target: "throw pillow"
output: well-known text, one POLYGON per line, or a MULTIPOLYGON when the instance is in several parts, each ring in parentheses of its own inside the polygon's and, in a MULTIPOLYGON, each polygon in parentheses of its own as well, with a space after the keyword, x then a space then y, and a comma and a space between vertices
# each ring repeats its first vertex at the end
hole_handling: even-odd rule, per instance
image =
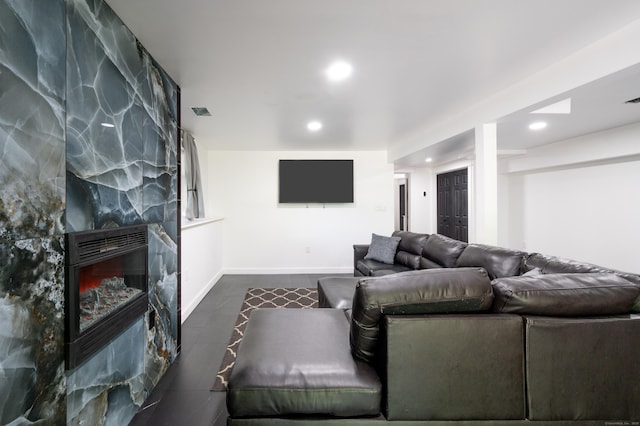
POLYGON ((369 247, 368 252, 365 256, 365 259, 375 260, 387 264, 393 264, 397 248, 401 238, 399 237, 387 237, 378 235, 374 233, 369 247))

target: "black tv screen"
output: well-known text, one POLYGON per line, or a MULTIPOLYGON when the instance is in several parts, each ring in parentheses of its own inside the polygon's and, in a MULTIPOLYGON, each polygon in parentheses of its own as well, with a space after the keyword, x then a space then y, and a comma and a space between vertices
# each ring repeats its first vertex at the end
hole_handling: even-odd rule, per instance
POLYGON ((353 160, 279 160, 279 203, 353 203, 354 199, 353 160))

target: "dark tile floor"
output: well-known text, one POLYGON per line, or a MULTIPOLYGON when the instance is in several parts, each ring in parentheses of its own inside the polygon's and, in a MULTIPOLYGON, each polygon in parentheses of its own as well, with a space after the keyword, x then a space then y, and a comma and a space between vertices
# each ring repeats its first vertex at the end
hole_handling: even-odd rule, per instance
POLYGON ((130 424, 134 426, 186 425, 193 426, 221 426, 226 424, 225 393, 210 391, 229 339, 247 289, 253 287, 316 287, 317 279, 331 274, 301 274, 297 275, 224 275, 215 285, 182 326, 182 352, 168 370, 130 424))

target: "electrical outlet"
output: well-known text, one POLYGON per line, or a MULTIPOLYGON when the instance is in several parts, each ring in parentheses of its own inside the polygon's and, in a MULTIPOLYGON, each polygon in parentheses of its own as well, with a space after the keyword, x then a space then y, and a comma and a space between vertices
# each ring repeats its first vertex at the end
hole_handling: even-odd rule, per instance
POLYGON ((311 250, 311 248, 309 247, 305 247, 305 252, 306 254, 310 254, 311 250))

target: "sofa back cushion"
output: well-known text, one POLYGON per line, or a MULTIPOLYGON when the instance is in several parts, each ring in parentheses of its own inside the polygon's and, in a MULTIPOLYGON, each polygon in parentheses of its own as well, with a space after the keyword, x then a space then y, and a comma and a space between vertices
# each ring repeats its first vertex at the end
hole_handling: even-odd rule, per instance
POLYGON ((499 247, 479 244, 469 244, 460 255, 456 263, 456 267, 481 267, 487 270, 491 279, 521 275, 524 268, 524 262, 525 252, 507 249, 499 247))
POLYGON ((409 267, 409 268, 414 270, 419 269, 420 265, 420 261, 421 257, 418 255, 412 254, 405 251, 397 251, 395 258, 394 263, 397 264, 409 267))
MULTIPOLYGON (((427 260, 444 267, 450 268, 455 267, 458 259, 461 254, 467 246, 467 243, 460 241, 438 234, 432 234, 426 242, 421 255, 427 260)), ((433 267, 431 262, 423 262, 425 268, 433 267)))
POLYGON ((420 269, 426 269, 441 268, 444 266, 440 264, 428 259, 424 257, 420 257, 419 268, 420 269))
POLYGON ((492 286, 487 273, 483 268, 459 268, 457 269, 438 269, 411 271, 380 277, 361 278, 356 285, 353 303, 350 337, 351 350, 357 358, 370 362, 374 360, 378 346, 379 329, 382 316, 386 314, 390 315, 475 312, 489 310, 493 302, 492 286))
POLYGON ((565 274, 543 274, 532 276, 509 277, 497 279, 492 282, 495 299, 493 310, 497 312, 533 315, 556 316, 581 316, 614 315, 625 314, 631 312, 633 305, 640 292, 640 288, 626 280, 616 275, 608 273, 567 273, 565 274))
POLYGON ((404 265, 412 269, 418 269, 420 265, 420 257, 423 248, 429 236, 426 234, 422 234, 405 231, 394 231, 392 236, 401 238, 400 242, 398 246, 394 262, 398 264, 404 265))
POLYGON ((543 274, 564 273, 606 272, 615 274, 635 284, 640 284, 640 275, 616 270, 589 263, 572 260, 555 256, 551 256, 538 253, 533 253, 525 257, 525 265, 526 269, 531 269, 538 268, 543 274))
POLYGON ((401 238, 398 248, 398 250, 406 251, 407 252, 420 255, 422 251, 423 247, 429 236, 428 234, 423 234, 406 231, 393 231, 392 236, 401 238))
MULTIPOLYGON (((536 269, 540 270, 542 274, 567 273, 575 273, 598 272, 609 273, 617 275, 632 283, 640 288, 640 275, 607 268, 592 264, 559 257, 546 255, 538 253, 529 254, 525 259, 525 268, 531 270, 536 269)), ((636 313, 640 312, 640 295, 635 303, 634 308, 631 310, 636 313)))
POLYGON ((597 272, 598 266, 591 264, 553 256, 550 256, 538 253, 533 253, 525 256, 525 267, 527 270, 534 269, 539 269, 544 274, 567 273, 578 273, 597 272))

